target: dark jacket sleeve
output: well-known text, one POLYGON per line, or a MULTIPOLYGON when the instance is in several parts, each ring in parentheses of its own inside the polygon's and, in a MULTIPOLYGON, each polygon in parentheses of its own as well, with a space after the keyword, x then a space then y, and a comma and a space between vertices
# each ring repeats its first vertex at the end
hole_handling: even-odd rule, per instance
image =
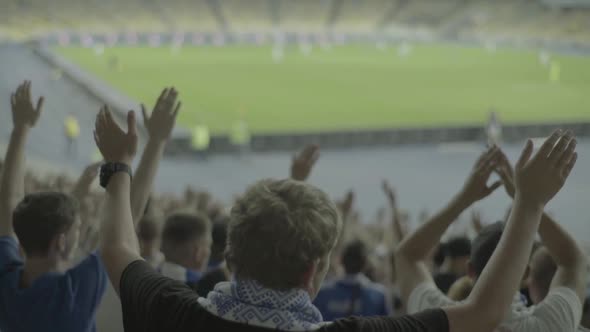
POLYGON ((421 312, 414 315, 405 316, 397 318, 389 317, 372 317, 368 318, 352 317, 335 321, 331 324, 326 326, 321 329, 322 332, 449 332, 449 328, 448 319, 445 312, 441 309, 434 309, 421 312))
POLYGON ((176 330, 177 325, 182 325, 193 311, 194 306, 197 302, 198 295, 184 283, 163 276, 156 271, 146 262, 141 259, 128 265, 123 274, 120 281, 120 294, 123 316, 123 324, 126 332, 161 331, 176 330))

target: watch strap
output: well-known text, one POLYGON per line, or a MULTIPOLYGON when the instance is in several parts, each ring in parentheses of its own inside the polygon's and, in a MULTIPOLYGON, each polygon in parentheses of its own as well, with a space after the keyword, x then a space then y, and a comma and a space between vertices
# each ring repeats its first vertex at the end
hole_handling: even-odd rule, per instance
POLYGON ((117 162, 107 162, 101 166, 100 173, 100 185, 104 188, 106 188, 111 178, 115 173, 122 172, 128 173, 131 179, 132 177, 132 171, 130 166, 126 164, 117 162))

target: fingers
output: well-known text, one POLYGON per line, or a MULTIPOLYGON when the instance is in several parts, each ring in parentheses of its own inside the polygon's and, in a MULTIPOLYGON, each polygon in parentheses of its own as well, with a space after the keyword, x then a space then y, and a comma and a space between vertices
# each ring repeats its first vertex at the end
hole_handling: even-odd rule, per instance
POLYGON ((302 162, 308 165, 312 165, 318 160, 319 156, 319 146, 315 144, 311 144, 311 145, 306 146, 301 153, 297 156, 296 155, 296 159, 298 159, 302 162))
POLYGON ((144 103, 140 104, 141 112, 142 110, 142 115, 144 120, 144 124, 146 124, 149 119, 149 116, 147 115, 147 111, 144 104, 142 104, 144 103))
POLYGON ((506 170, 502 169, 498 170, 496 170, 496 172, 499 176, 505 185, 506 184, 512 184, 513 182, 513 180, 512 175, 507 173, 506 170))
POLYGON ((165 88, 158 99, 156 105, 156 109, 164 111, 168 111, 171 115, 175 109, 176 100, 178 95, 177 90, 173 87, 165 88))
POLYGON ((578 154, 574 152, 571 158, 567 163, 563 169, 562 171, 562 175, 564 179, 567 179, 568 177, 575 165, 578 157, 578 154))
MULTIPOLYGON (((573 150, 569 151, 569 155, 567 157, 566 155, 570 147, 573 140, 574 140, 572 131, 568 130, 565 135, 561 137, 557 143, 553 148, 548 156, 548 160, 557 166, 559 161, 564 158, 568 161, 574 151, 573 150)), ((575 144, 572 148, 575 149, 575 144)))
POLYGON ((530 158, 532 154, 533 150, 533 144, 532 140, 528 139, 522 152, 520 157, 516 164, 516 168, 520 169, 524 167, 530 158))
POLYGON ((577 145, 577 140, 574 138, 572 138, 569 143, 568 145, 561 155, 559 159, 555 162, 555 166, 558 168, 562 168, 566 166, 572 158, 575 152, 577 145))
POLYGON ((127 115, 127 120, 128 130, 127 134, 131 136, 136 136, 136 125, 135 112, 133 111, 129 111, 127 115))
POLYGON ((164 88, 159 97, 156 103, 156 105, 158 105, 164 101, 167 97, 168 93, 168 88, 164 88))
POLYGON ((41 113, 44 103, 44 99, 45 100, 43 96, 42 96, 38 99, 36 107, 36 111, 37 113, 41 113))
POLYGON ((479 164, 476 170, 477 173, 481 175, 488 175, 492 173, 498 162, 498 158, 500 157, 500 151, 497 147, 493 147, 484 154, 484 157, 479 164))
POLYGON ((99 138, 103 136, 105 134, 106 128, 106 114, 105 116, 106 109, 106 105, 104 105, 100 110, 98 114, 97 114, 95 126, 95 133, 99 138))
POLYGON ((168 96, 166 100, 166 109, 169 113, 170 114, 174 116, 174 114, 179 105, 176 104, 176 100, 178 95, 178 93, 173 86, 169 92, 168 96))
POLYGON ((176 104, 176 107, 174 108, 173 115, 172 113, 173 118, 176 118, 178 114, 182 104, 180 101, 176 104))
POLYGON ((36 124, 37 121, 41 115, 41 114, 43 110, 44 101, 44 97, 40 97, 37 102, 35 114, 35 116, 33 120, 33 124, 36 124))
POLYGON ((502 182, 501 181, 497 181, 492 184, 492 185, 487 188, 487 191, 488 195, 492 193, 500 187, 502 186, 502 182))
POLYGON ((31 100, 31 96, 30 92, 31 86, 31 81, 25 81, 24 94, 24 98, 26 98, 26 100, 31 100))
POLYGON ((492 153, 495 147, 496 146, 493 146, 489 148, 483 153, 482 153, 476 162, 476 164, 475 168, 477 169, 484 165, 486 161, 490 154, 491 153, 492 153))
POLYGON ((562 135, 562 131, 561 129, 557 129, 549 136, 539 150, 538 155, 542 156, 547 157, 549 154, 553 149, 555 145, 562 135))

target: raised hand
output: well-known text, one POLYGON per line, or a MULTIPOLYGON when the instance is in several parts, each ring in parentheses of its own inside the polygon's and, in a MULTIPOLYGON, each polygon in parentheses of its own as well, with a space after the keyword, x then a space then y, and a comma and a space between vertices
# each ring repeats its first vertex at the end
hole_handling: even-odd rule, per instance
POLYGON ((497 181, 488 186, 487 183, 498 161, 500 154, 500 149, 494 146, 483 153, 477 161, 471 173, 465 183, 461 191, 460 196, 463 200, 469 204, 469 205, 488 196, 501 186, 501 181, 497 181))
POLYGON ((351 190, 347 192, 345 198, 341 201, 337 201, 337 205, 342 215, 344 222, 347 218, 352 212, 355 200, 355 195, 354 191, 351 190))
POLYGON ((500 150, 500 155, 498 159, 498 163, 496 167, 495 172, 499 175, 502 180, 505 189, 507 193, 510 197, 514 199, 515 195, 514 176, 514 170, 510 162, 505 154, 500 150))
POLYGON ((397 201, 395 191, 392 186, 391 186, 387 180, 383 180, 382 184, 382 188, 387 198, 391 208, 396 209, 397 209, 397 201))
POLYGON ((317 161, 319 157, 319 147, 314 144, 307 146, 299 153, 294 156, 292 161, 291 168, 291 178, 295 180, 301 181, 305 181, 309 176, 313 167, 317 161))
POLYGON ((79 201, 83 200, 90 190, 92 183, 97 177, 99 173, 99 168, 102 162, 97 162, 89 165, 85 168, 79 178, 72 191, 72 195, 76 197, 79 201))
POLYGON ((102 164, 102 161, 100 162, 93 163, 87 166, 83 171, 80 177, 80 179, 84 179, 85 181, 89 181, 91 182, 98 176, 99 172, 100 165, 102 164))
POLYGON ((11 104, 14 128, 30 128, 35 125, 42 111, 44 101, 44 97, 40 97, 37 101, 36 106, 33 106, 31 98, 31 81, 24 81, 17 89, 15 93, 11 94, 11 104))
POLYGON ((529 139, 515 167, 515 179, 516 195, 530 203, 542 206, 546 205, 562 187, 574 166, 577 160, 577 154, 575 151, 577 143, 570 130, 564 133, 560 130, 556 130, 544 143, 536 154, 533 157, 533 143, 529 139))
POLYGON ((178 93, 173 86, 172 88, 165 88, 160 95, 152 112, 149 116, 143 103, 141 107, 144 120, 144 125, 148 132, 151 139, 162 141, 166 141, 170 136, 175 124, 176 118, 181 106, 181 102, 177 100, 178 93))
POLYGON ((129 111, 127 117, 128 131, 124 132, 116 123, 113 118, 108 106, 104 105, 97 116, 94 134, 95 141, 103 157, 106 162, 118 162, 130 165, 134 158, 137 151, 138 138, 136 132, 136 121, 134 111, 129 111))
POLYGON ((477 210, 473 210, 471 216, 471 225, 474 231, 478 234, 479 234, 484 227, 483 218, 482 220, 481 212, 477 210))

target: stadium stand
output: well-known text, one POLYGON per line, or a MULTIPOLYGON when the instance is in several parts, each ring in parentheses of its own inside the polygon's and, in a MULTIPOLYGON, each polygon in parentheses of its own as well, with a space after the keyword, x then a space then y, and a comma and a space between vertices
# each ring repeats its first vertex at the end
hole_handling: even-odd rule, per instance
POLYGON ((335 0, 301 0, 297 1, 279 1, 279 15, 280 27, 284 30, 291 30, 303 32, 312 31, 321 31, 325 29, 330 11, 335 0))
POLYGON ((334 23, 333 28, 338 30, 369 31, 373 31, 377 26, 377 24, 389 7, 395 5, 395 2, 384 0, 369 0, 365 1, 353 0, 342 0, 338 18, 334 23))
MULTIPOLYGON (((95 151, 95 145, 91 134, 95 119, 96 112, 103 103, 91 95, 77 83, 65 77, 53 67, 34 54, 32 50, 24 46, 16 45, 1 45, 0 50, 0 73, 0 95, 8 97, 13 89, 14 80, 32 79, 38 82, 33 88, 36 93, 56 96, 45 104, 45 111, 49 115, 32 135, 32 139, 44 143, 30 146, 28 151, 42 159, 53 160, 67 158, 64 151, 65 137, 60 135, 63 131, 63 119, 70 113, 75 115, 78 120, 82 134, 78 141, 78 151, 95 151)), ((0 128, 4 134, 11 130, 11 121, 9 112, 1 112, 0 117, 0 128)), ((73 158, 68 164, 73 170, 81 167, 88 161, 84 158, 73 158)), ((64 168, 64 172, 69 173, 70 169, 64 168)))
POLYGON ((227 21, 232 30, 241 32, 250 31, 268 31, 271 27, 271 12, 268 0, 255 0, 249 1, 233 0, 220 1, 222 10, 227 21))
POLYGON ((68 0, 7 0, 0 3, 0 38, 15 40, 44 37, 48 34, 66 31, 74 31, 83 33, 160 32, 192 31, 201 32, 267 32, 284 31, 304 33, 329 31, 338 32, 398 32, 400 27, 423 28, 444 36, 467 38, 533 39, 541 41, 566 41, 579 44, 588 44, 590 40, 587 32, 590 26, 590 9, 575 2, 565 7, 561 7, 541 1, 427 0, 254 0, 170 0, 165 2, 157 1, 129 0, 124 1, 68 0))

